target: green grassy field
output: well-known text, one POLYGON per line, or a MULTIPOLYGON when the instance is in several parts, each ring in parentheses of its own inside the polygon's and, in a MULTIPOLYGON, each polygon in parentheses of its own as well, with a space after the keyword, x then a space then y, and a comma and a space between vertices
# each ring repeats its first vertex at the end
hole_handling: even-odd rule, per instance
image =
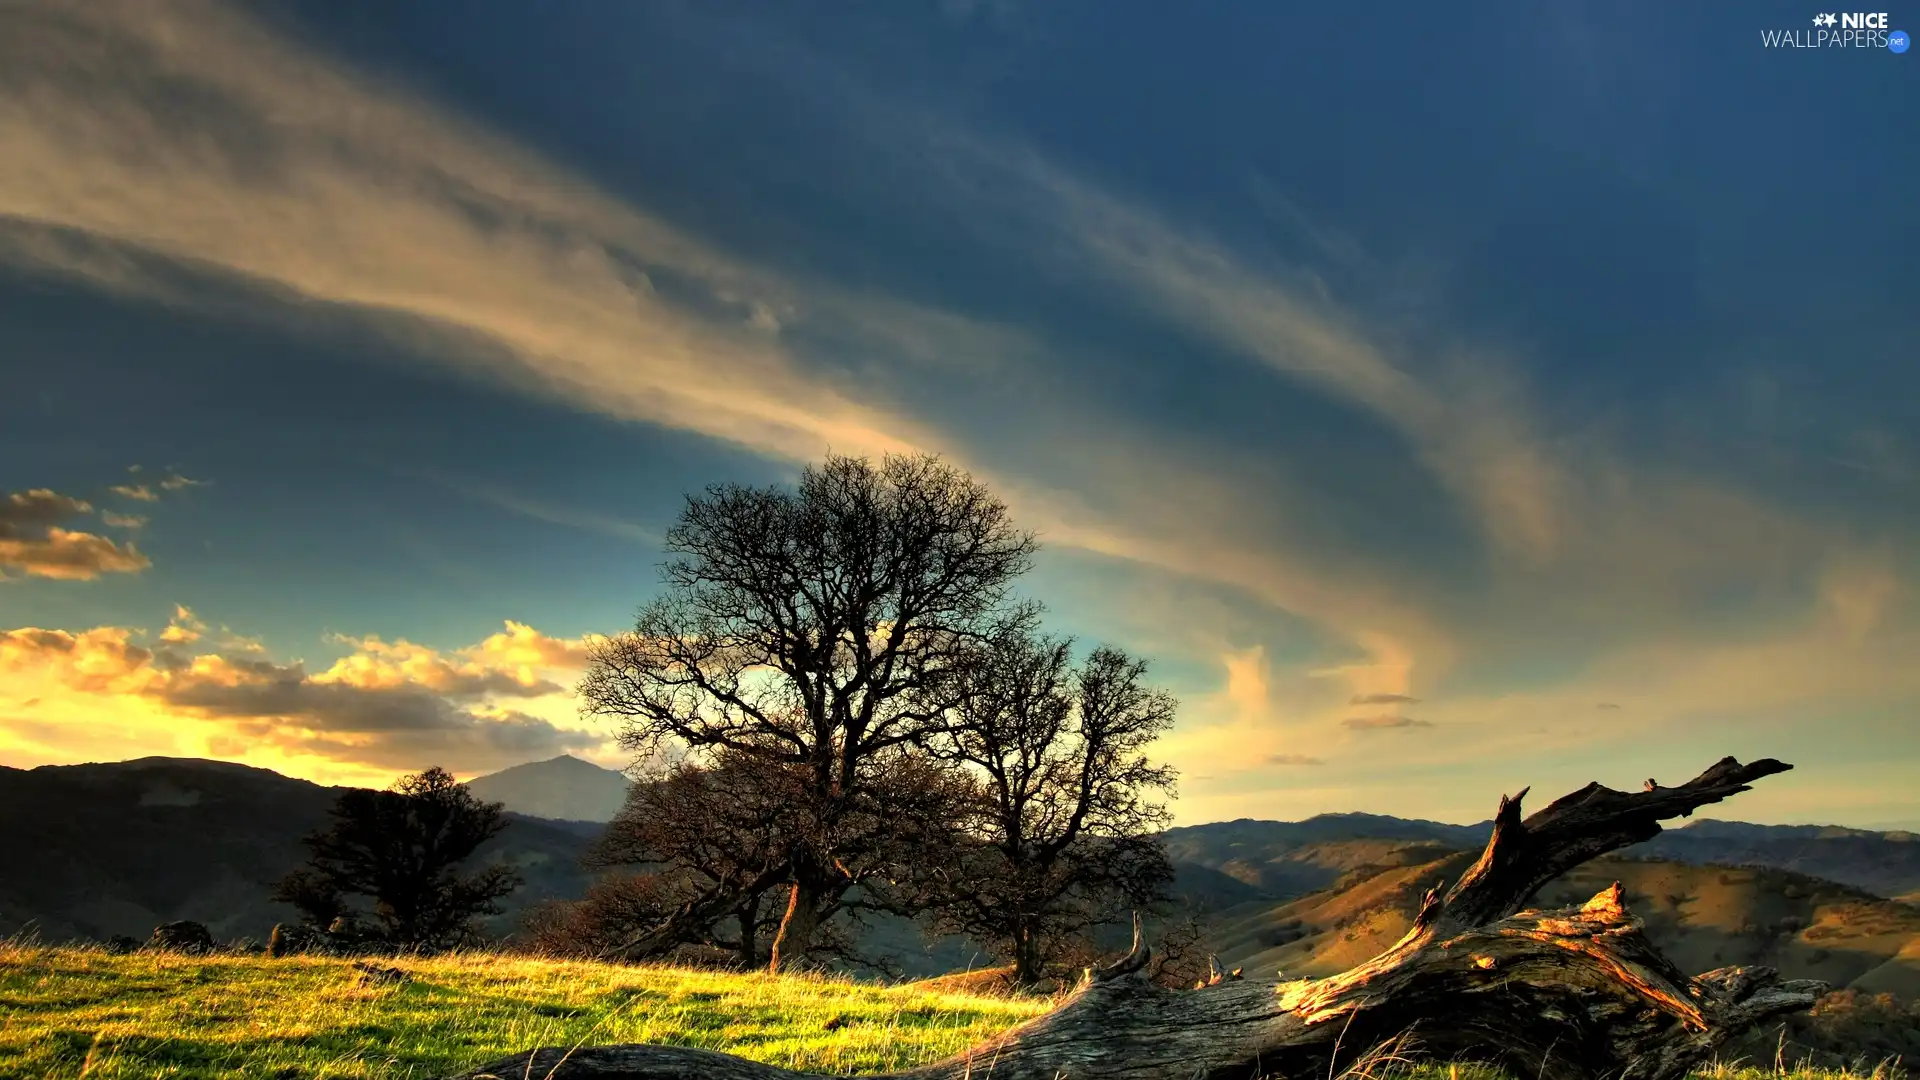
POLYGON ((372 986, 344 960, 233 955, 194 956, 0 944, 0 1076, 8 1080, 273 1078, 277 1080, 347 1080, 432 1077, 532 1046, 646 1041, 719 1049, 786 1067, 849 1073, 897 1068, 950 1054, 1048 1008, 1045 1000, 952 995, 839 981, 472 955, 391 962, 413 980, 389 986, 372 986))
MULTIPOLYGON (((425 1079, 532 1046, 612 1042, 662 1042, 717 1049, 792 1068, 847 1074, 898 1068, 946 1056, 1051 1007, 1046 999, 943 993, 913 986, 883 987, 827 978, 783 977, 472 955, 392 962, 413 976, 408 982, 374 986, 345 960, 234 955, 112 954, 100 950, 0 942, 0 1078, 7 1080, 372 1080, 425 1079)), ((1745 1080, 1784 1075, 1810 1080, 1834 1080, 1858 1074, 1721 1068, 1707 1074, 1714 1080, 1745 1080)), ((1483 1070, 1419 1069, 1426 1077, 1488 1080, 1483 1070)))

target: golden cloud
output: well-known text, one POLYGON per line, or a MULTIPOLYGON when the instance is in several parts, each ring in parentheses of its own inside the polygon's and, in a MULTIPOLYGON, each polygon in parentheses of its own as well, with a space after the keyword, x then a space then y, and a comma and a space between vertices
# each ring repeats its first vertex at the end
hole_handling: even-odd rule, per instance
MULTIPOLYGON (((490 769, 557 752, 604 750, 606 734, 574 727, 499 701, 540 702, 547 713, 572 715, 564 686, 528 673, 563 668, 579 646, 512 622, 506 630, 476 645, 442 654, 423 646, 371 637, 353 640, 354 652, 319 674, 309 675, 303 664, 221 652, 187 653, 182 633, 158 649, 138 645, 136 630, 103 626, 79 632, 29 627, 0 632, 0 694, 41 699, 30 731, 0 720, 17 738, 66 750, 91 744, 97 733, 85 718, 105 714, 142 718, 154 730, 134 734, 131 745, 149 744, 197 731, 202 752, 224 755, 243 745, 250 760, 263 754, 284 766, 295 760, 361 769, 416 769, 436 762, 462 772, 490 769), (75 716, 72 730, 49 725, 48 714, 75 716)), ((200 621, 182 605, 169 625, 196 634, 200 621)))
POLYGON ((490 635, 466 652, 481 662, 522 672, 544 669, 579 671, 586 667, 588 642, 584 638, 562 639, 546 635, 528 625, 507 619, 504 631, 490 635))
POLYGON ((0 568, 10 567, 22 570, 29 576, 69 580, 92 580, 103 574, 137 572, 151 567, 151 561, 132 544, 121 545, 106 537, 52 526, 40 539, 0 539, 0 568))
POLYGON ((576 671, 585 667, 585 642, 553 638, 527 625, 509 620, 504 631, 492 634, 475 645, 448 654, 402 640, 389 643, 376 636, 336 639, 353 646, 355 651, 314 677, 315 681, 375 690, 414 685, 451 697, 477 697, 492 694, 515 696, 541 696, 560 692, 565 688, 547 676, 556 670, 576 671))
POLYGON ((151 566, 150 560, 131 543, 123 545, 107 537, 61 527, 57 522, 92 512, 90 503, 43 488, 11 493, 0 503, 0 578, 10 568, 29 576, 67 580, 92 580, 104 574, 138 572, 151 566))
POLYGON ((29 674, 49 676, 67 689, 86 694, 141 694, 165 675, 155 664, 155 652, 131 642, 135 632, 124 628, 100 627, 75 633, 64 630, 27 627, 0 632, 0 674, 15 676, 29 674))
POLYGON ((167 627, 159 635, 161 642, 169 644, 187 644, 200 640, 207 626, 195 617, 192 611, 184 605, 177 605, 167 627))

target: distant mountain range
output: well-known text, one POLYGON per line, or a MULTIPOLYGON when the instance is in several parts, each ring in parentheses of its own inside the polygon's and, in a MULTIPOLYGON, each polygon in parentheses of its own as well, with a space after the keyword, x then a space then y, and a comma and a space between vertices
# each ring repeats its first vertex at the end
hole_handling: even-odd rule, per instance
MULTIPOLYGON (((1328 887, 1353 870, 1408 864, 1436 850, 1478 850, 1491 834, 1491 821, 1465 826, 1360 813, 1325 814, 1297 822, 1241 820, 1172 829, 1165 836, 1172 858, 1207 866, 1285 899, 1328 887)), ((1780 826, 1705 819, 1664 831, 1653 840, 1622 850, 1622 857, 1662 859, 1693 865, 1758 866, 1790 870, 1854 887, 1882 897, 1902 897, 1920 891, 1920 834, 1903 831, 1879 832, 1833 826, 1780 826)))
MULTIPOLYGON (((299 838, 322 824, 340 791, 252 767, 194 759, 149 758, 125 762, 0 771, 0 935, 30 929, 48 940, 145 935, 158 923, 181 918, 205 922, 219 938, 260 937, 295 912, 267 901, 273 882, 306 859, 299 838)), ((1617 876, 1640 898, 1654 935, 1699 969, 1751 958, 1840 982, 1920 994, 1920 908, 1879 898, 1920 895, 1920 839, 1911 833, 1702 821, 1672 831, 1547 887, 1541 901, 1588 895, 1617 876)), ((1212 947, 1231 963, 1311 973, 1369 955, 1403 931, 1411 899, 1438 878, 1454 876, 1483 844, 1491 828, 1348 812, 1289 822, 1241 820, 1172 829, 1165 835, 1183 908, 1218 919, 1212 947)), ((630 782, 622 774, 564 755, 471 780, 476 795, 505 804, 515 822, 480 857, 514 864, 528 881, 490 926, 510 934, 531 903, 582 895, 590 879, 578 856, 624 799, 630 782)), ((864 932, 863 944, 907 974, 926 975, 983 962, 973 945, 953 939, 925 943, 910 923, 891 919, 864 932)))

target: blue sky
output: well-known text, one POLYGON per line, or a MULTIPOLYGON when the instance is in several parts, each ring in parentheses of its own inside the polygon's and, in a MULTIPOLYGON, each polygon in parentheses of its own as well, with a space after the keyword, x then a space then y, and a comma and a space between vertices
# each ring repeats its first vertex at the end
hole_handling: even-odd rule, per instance
POLYGON ((1813 10, 1600 3, 1333 6, 932 0, 802 7, 761 3, 18 4, 0 51, 0 531, 0 761, 17 765, 163 754, 227 756, 318 778, 371 782, 437 762, 467 774, 564 751, 618 762, 567 699, 584 635, 619 631, 653 588, 658 538, 687 493, 716 482, 779 483, 825 452, 940 451, 997 488, 1047 547, 1027 587, 1064 631, 1138 651, 1184 702, 1163 754, 1182 770, 1181 821, 1357 809, 1470 821, 1503 791, 1685 777, 1721 755, 1782 757, 1801 767, 1728 809, 1749 819, 1916 826, 1920 379, 1906 325, 1919 289, 1914 61, 1881 48, 1763 49, 1761 31, 1805 27, 1813 10))

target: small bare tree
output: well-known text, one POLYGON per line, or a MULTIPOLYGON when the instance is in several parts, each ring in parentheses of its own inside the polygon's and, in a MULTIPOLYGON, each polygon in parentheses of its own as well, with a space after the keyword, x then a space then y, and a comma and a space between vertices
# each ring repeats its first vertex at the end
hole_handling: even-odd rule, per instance
MULTIPOLYGON (((595 644, 580 690, 585 712, 620 721, 623 746, 642 752, 677 742, 699 759, 725 752, 735 760, 801 778, 803 823, 776 876, 788 895, 768 964, 773 970, 809 951, 823 921, 840 909, 865 872, 877 875, 903 820, 890 801, 906 789, 885 783, 913 747, 943 726, 960 690, 960 677, 981 643, 1010 619, 1032 618, 1010 601, 1011 584, 1030 564, 1036 541, 1012 526, 1006 506, 965 473, 931 456, 891 456, 878 463, 833 455, 802 473, 797 488, 719 486, 689 500, 665 545, 673 556, 663 569, 665 593, 640 611, 633 631, 595 644)), ((717 895, 685 916, 696 922, 737 902, 717 895)), ((635 945, 651 947, 674 937, 665 927, 635 945)))
POLYGON ((637 868, 652 882, 648 893, 660 906, 654 911, 634 903, 638 885, 604 893, 628 921, 618 946, 658 926, 672 926, 681 942, 730 949, 745 967, 764 963, 763 933, 777 927, 778 909, 767 902, 785 871, 787 856, 801 833, 804 778, 794 767, 770 767, 744 755, 722 750, 705 762, 679 761, 658 777, 633 784, 624 806, 586 855, 587 865, 599 868, 637 868), (681 910, 711 912, 710 919, 671 918, 681 910))
POLYGON ((994 944, 1014 961, 1016 982, 1032 985, 1042 979, 1047 962, 1093 927, 1161 900, 1174 872, 1157 835, 1170 817, 1156 797, 1172 794, 1174 770, 1148 761, 1144 750, 1173 723, 1177 703, 1171 694, 1144 684, 1146 664, 1110 646, 1096 649, 1075 667, 1068 640, 1037 638, 1018 628, 983 649, 951 726, 931 744, 941 756, 966 766, 981 782, 969 839, 958 857, 935 864, 944 926, 994 944))

